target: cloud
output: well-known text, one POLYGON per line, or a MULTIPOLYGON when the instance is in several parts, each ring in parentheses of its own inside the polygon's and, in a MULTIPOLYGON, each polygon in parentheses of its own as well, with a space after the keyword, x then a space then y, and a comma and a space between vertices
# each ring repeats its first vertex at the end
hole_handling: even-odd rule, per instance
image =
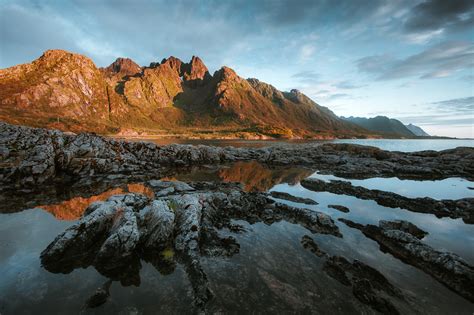
POLYGON ((469 97, 450 99, 427 103, 428 104, 414 105, 414 107, 419 109, 420 114, 414 115, 410 112, 405 114, 401 113, 396 117, 407 123, 413 123, 421 125, 458 126, 472 126, 474 129, 474 96, 469 96, 469 97))
POLYGON ((301 61, 305 61, 311 58, 314 54, 316 50, 316 48, 314 45, 310 44, 305 44, 300 48, 299 57, 301 61))
POLYGON ((337 93, 329 95, 327 99, 330 100, 334 100, 344 98, 352 98, 352 96, 346 93, 337 93))
POLYGON ((456 42, 452 41, 442 43, 431 47, 417 54, 411 55, 404 59, 397 59, 389 55, 375 55, 362 58, 355 62, 360 72, 363 72, 376 75, 376 80, 388 80, 397 79, 415 76, 424 79, 446 77, 451 75, 457 71, 469 69, 474 66, 474 44, 467 42, 456 42))
POLYGON ((355 84, 352 82, 348 80, 343 80, 345 81, 341 81, 334 84, 335 87, 339 89, 346 89, 344 90, 351 89, 356 89, 361 88, 366 86, 367 85, 359 84, 355 84))
POLYGON ((28 10, 20 6, 14 5, 10 5, 1 8, 0 15, 0 36, 2 43, 0 46, 0 61, 7 62, 11 65, 25 62, 24 55, 26 55, 27 60, 31 60, 40 56, 42 51, 56 47, 68 47, 73 50, 80 51, 80 47, 75 42, 73 36, 67 36, 66 32, 73 34, 78 31, 59 16, 36 10, 28 10))
POLYGON ((404 25, 405 30, 408 32, 428 32, 437 31, 445 29, 464 29, 470 27, 474 24, 474 2, 471 0, 427 0, 413 7, 404 25))
POLYGON ((461 115, 466 114, 474 115, 474 95, 469 97, 459 98, 440 101, 430 103, 435 110, 443 112, 456 113, 461 115))
POLYGON ((293 74, 291 77, 296 79, 301 82, 317 82, 319 79, 320 75, 314 71, 310 70, 306 70, 308 71, 303 71, 293 74))

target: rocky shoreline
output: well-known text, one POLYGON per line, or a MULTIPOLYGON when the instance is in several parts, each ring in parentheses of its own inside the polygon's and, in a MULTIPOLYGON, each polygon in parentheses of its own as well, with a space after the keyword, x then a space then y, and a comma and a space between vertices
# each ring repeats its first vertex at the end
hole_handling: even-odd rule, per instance
MULTIPOLYGON (((208 278, 201 264, 202 257, 230 257, 240 252, 240 245, 233 236, 221 236, 222 231, 245 233, 243 226, 236 222, 243 221, 253 224, 260 222, 269 225, 282 221, 300 226, 313 235, 322 234, 338 238, 344 237, 337 224, 329 215, 310 209, 289 206, 275 201, 266 193, 243 192, 241 184, 232 183, 189 182, 150 180, 145 185, 153 191, 153 195, 147 196, 137 193, 113 195, 106 200, 90 204, 79 220, 54 239, 41 254, 42 265, 49 271, 55 273, 69 273, 76 269, 91 266, 111 281, 118 281, 125 286, 140 284, 141 260, 149 262, 162 274, 171 274, 178 264, 183 266, 193 290, 194 306, 197 311, 205 311, 207 303, 214 298, 208 278)), ((422 242, 426 232, 406 221, 380 221, 379 227, 359 224, 343 218, 339 218, 348 226, 359 229, 368 237, 378 242, 382 250, 423 271, 469 301, 473 302, 474 267, 455 254, 437 251, 422 242)), ((377 311, 397 315, 408 301, 403 292, 392 284, 376 269, 358 260, 351 262, 343 256, 333 256, 323 251, 309 235, 304 235, 300 244, 322 260, 324 272, 344 286, 350 286, 355 299, 377 311)), ((87 302, 91 308, 106 302, 110 283, 106 282, 87 302)))
POLYGON ((298 165, 314 167, 324 173, 350 178, 391 177, 423 179, 437 179, 451 177, 461 177, 474 181, 474 148, 460 147, 455 149, 440 151, 425 151, 408 153, 386 151, 373 147, 348 144, 316 144, 284 145, 260 148, 245 148, 179 145, 158 146, 152 143, 120 141, 88 133, 72 135, 55 130, 32 128, 0 123, 0 185, 18 188, 35 186, 53 181, 60 176, 70 177, 74 179, 96 175, 127 174, 145 174, 158 169, 163 166, 175 166, 179 167, 188 165, 211 164, 252 160, 271 165, 298 165))
POLYGON ((154 191, 154 197, 150 199, 141 194, 114 195, 105 201, 92 203, 86 210, 80 220, 58 236, 41 254, 42 265, 49 271, 55 273, 69 273, 77 268, 84 268, 92 265, 103 275, 114 281, 119 281, 124 285, 139 284, 140 259, 151 262, 160 273, 168 273, 174 269, 177 262, 183 265, 193 289, 195 306, 202 309, 213 296, 209 287, 207 277, 200 264, 201 256, 231 256, 239 252, 240 246, 233 237, 221 238, 218 230, 225 229, 240 231, 241 227, 231 222, 235 220, 244 220, 250 223, 264 222, 269 225, 282 220, 300 225, 313 233, 318 233, 342 237, 333 220, 326 214, 302 208, 295 208, 274 201, 262 193, 244 193, 239 184, 225 184, 217 185, 206 182, 197 182, 192 185, 182 182, 171 182, 152 180, 147 183, 154 191), (173 258, 162 257, 165 250, 174 251, 173 258))
MULTIPOLYGON (((331 278, 349 289, 359 302, 379 312, 394 314, 402 312, 410 299, 376 269, 358 260, 330 254, 318 246, 313 236, 320 234, 339 240, 343 237, 342 224, 327 214, 306 207, 319 205, 317 200, 297 196, 281 191, 246 191, 241 184, 230 182, 159 180, 174 173, 173 168, 186 168, 196 165, 221 165, 234 162, 256 161, 265 165, 287 167, 298 165, 347 178, 391 177, 423 179, 458 177, 474 180, 474 148, 459 148, 437 152, 431 151, 408 153, 384 151, 373 147, 345 144, 318 144, 284 145, 261 148, 244 148, 179 145, 157 146, 151 143, 119 141, 88 133, 76 135, 66 134, 59 131, 24 127, 0 123, 0 190, 4 199, 0 212, 11 212, 70 199, 74 197, 105 193, 103 200, 85 199, 86 205, 75 223, 60 234, 40 253, 43 268, 54 273, 69 273, 76 269, 92 266, 108 279, 86 302, 87 307, 96 307, 106 302, 112 281, 117 281, 124 285, 139 285, 141 261, 149 262, 162 275, 173 273, 177 265, 182 266, 191 286, 196 312, 204 311, 214 296, 206 273, 201 264, 202 257, 231 257, 240 251, 240 245, 233 236, 222 236, 222 231, 246 233, 240 221, 270 225, 284 221, 305 229, 310 235, 302 236, 301 245, 321 261, 323 271, 331 278), (299 204, 291 207, 283 202, 299 204), (39 194, 33 199, 27 194, 39 194)), ((379 226, 359 224, 340 217, 340 222, 357 229, 380 245, 381 250, 423 271, 467 300, 473 302, 474 268, 453 253, 438 251, 423 243, 422 239, 427 233, 411 223, 404 221, 380 221, 379 226)), ((474 223, 474 197, 455 200, 437 200, 430 198, 409 198, 390 192, 368 189, 343 181, 324 181, 300 176, 297 181, 308 190, 353 196, 360 199, 372 200, 383 206, 463 220, 467 224, 474 223)), ((352 209, 336 204, 327 204, 341 215, 350 215, 352 209)))
POLYGON ((328 182, 313 178, 309 178, 301 181, 301 185, 307 189, 312 191, 321 192, 325 191, 341 195, 348 195, 367 200, 374 200, 378 204, 386 207, 407 209, 413 212, 426 213, 430 213, 435 215, 440 218, 445 217, 449 217, 455 219, 462 218, 465 223, 470 224, 474 224, 474 198, 465 198, 457 200, 437 200, 429 197, 417 198, 410 198, 391 192, 377 190, 373 190, 358 186, 353 186, 350 182, 337 180, 332 180, 328 182))

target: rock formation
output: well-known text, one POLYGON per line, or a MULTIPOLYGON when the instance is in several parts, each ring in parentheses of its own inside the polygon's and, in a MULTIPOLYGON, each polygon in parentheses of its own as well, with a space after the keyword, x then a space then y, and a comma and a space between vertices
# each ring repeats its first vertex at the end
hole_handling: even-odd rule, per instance
MULTIPOLYGON (((86 210, 80 220, 58 236, 41 254, 42 265, 50 272, 59 273, 68 273, 75 269, 92 265, 103 275, 114 281, 119 281, 124 285, 139 285, 140 258, 151 262, 161 272, 166 272, 177 263, 183 264, 194 292, 195 307, 203 309, 212 296, 207 277, 201 266, 200 260, 202 255, 229 256, 238 252, 239 246, 233 237, 221 238, 218 231, 225 227, 232 228, 231 220, 245 220, 251 223, 262 222, 269 224, 283 220, 305 227, 308 231, 341 237, 339 230, 330 217, 322 213, 306 209, 290 207, 273 201, 262 194, 243 192, 239 186, 234 184, 217 185, 204 182, 191 186, 182 182, 167 182, 154 180, 149 182, 149 187, 155 191, 155 199, 150 199, 141 194, 128 194, 112 196, 105 201, 94 202, 86 210), (176 254, 166 258, 161 255, 166 250, 174 250, 176 254)), ((104 289, 97 293, 86 303, 92 306, 99 305, 108 297, 108 290, 104 289)))
POLYGON ((414 266, 427 273, 450 289, 472 302, 474 302, 474 267, 470 265, 460 257, 455 254, 447 252, 441 252, 434 249, 420 240, 426 233, 409 222, 401 221, 392 222, 380 221, 379 226, 359 224, 346 219, 338 219, 349 226, 360 230, 368 237, 376 241, 384 251, 389 253, 406 263, 414 266))
POLYGON ((349 182, 336 180, 332 180, 328 182, 313 178, 308 178, 301 182, 302 186, 313 191, 327 191, 336 194, 341 194, 354 196, 360 199, 373 200, 383 206, 393 208, 403 208, 414 212, 427 213, 431 213, 439 217, 462 218, 466 224, 474 224, 474 198, 465 198, 457 200, 436 200, 429 197, 417 198, 411 198, 399 195, 395 193, 391 192, 377 190, 373 190, 358 186, 354 186, 349 182))
MULTIPOLYGON (((153 143, 120 141, 86 133, 75 135, 66 134, 59 131, 22 127, 0 123, 0 148, 1 156, 0 183, 12 187, 35 186, 42 183, 50 182, 59 177, 67 176, 76 178, 115 174, 132 175, 144 174, 164 166, 177 166, 211 164, 252 160, 271 165, 298 165, 312 167, 324 173, 329 173, 348 178, 391 177, 429 179, 457 176, 472 180, 474 172, 474 148, 459 148, 437 152, 427 151, 407 153, 383 151, 377 148, 346 144, 323 144, 287 145, 258 148, 243 148, 179 145, 157 146, 153 143)), ((433 203, 436 213, 443 216, 461 217, 459 210, 469 210, 470 199, 465 199, 461 202, 448 202, 436 205, 438 201, 429 198, 424 201, 433 203)), ((397 199, 396 204, 405 200, 396 196, 378 193, 369 198, 397 199)), ((362 195, 371 194, 370 190, 358 189, 356 193, 362 195)), ((461 216, 467 220, 473 215, 471 210, 461 216)), ((345 194, 354 189, 343 185, 345 194)), ((412 200, 407 200, 406 204, 412 204, 412 200)), ((339 190, 339 184, 334 191, 339 190)))
POLYGON ((223 67, 211 75, 202 60, 194 55, 188 64, 172 56, 148 67, 141 67, 129 58, 119 58, 107 67, 98 69, 90 59, 84 56, 60 50, 48 50, 38 59, 31 63, 0 70, 0 119, 9 123, 22 124, 39 127, 56 128, 67 131, 92 131, 102 133, 116 133, 122 130, 157 133, 164 132, 202 132, 214 131, 222 136, 226 134, 231 137, 310 137, 323 138, 367 136, 370 132, 340 119, 329 110, 320 106, 299 92, 284 93, 267 84, 254 79, 244 80, 228 67, 223 67))

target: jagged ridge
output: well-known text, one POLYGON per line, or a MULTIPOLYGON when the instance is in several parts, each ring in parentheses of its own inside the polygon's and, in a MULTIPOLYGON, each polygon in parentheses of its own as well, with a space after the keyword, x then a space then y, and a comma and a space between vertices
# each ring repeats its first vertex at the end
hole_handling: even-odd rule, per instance
POLYGON ((193 56, 188 64, 173 56, 158 63, 152 63, 147 67, 141 67, 129 58, 119 58, 108 67, 99 69, 88 57, 61 50, 50 50, 31 63, 0 70, 0 119, 12 123, 74 131, 93 131, 103 133, 116 133, 122 128, 152 132, 223 132, 242 135, 266 135, 272 137, 315 137, 319 138, 368 136, 367 130, 342 120, 327 108, 320 106, 298 91, 282 92, 270 85, 254 79, 245 80, 228 67, 223 67, 212 75, 199 57, 193 56))

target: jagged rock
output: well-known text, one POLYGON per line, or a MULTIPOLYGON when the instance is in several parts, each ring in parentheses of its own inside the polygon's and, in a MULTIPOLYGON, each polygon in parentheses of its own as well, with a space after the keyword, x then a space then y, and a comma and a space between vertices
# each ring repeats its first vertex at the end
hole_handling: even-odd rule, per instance
POLYGON ((372 200, 383 206, 394 208, 403 208, 414 212, 427 213, 431 213, 439 217, 462 218, 464 222, 470 224, 474 223, 474 198, 467 198, 456 200, 436 200, 428 197, 420 198, 410 198, 391 192, 377 190, 373 190, 358 186, 354 186, 349 182, 337 180, 332 180, 328 182, 319 179, 309 178, 302 181, 301 185, 307 189, 314 191, 327 191, 336 194, 341 194, 354 196, 361 199, 372 200))
POLYGON ((330 256, 325 263, 323 269, 328 275, 344 285, 348 286, 352 286, 354 296, 363 303, 384 314, 399 314, 399 312, 390 300, 394 298, 400 300, 404 299, 403 295, 400 290, 395 287, 377 270, 355 259, 351 264, 345 257, 337 256, 330 256))
POLYGON ((140 241, 146 249, 160 249, 167 245, 168 240, 171 238, 175 225, 175 213, 171 207, 169 202, 164 200, 154 200, 151 204, 142 209, 139 213, 139 225, 141 233, 140 237, 140 241))
POLYGON ((128 206, 124 207, 117 207, 113 215, 112 224, 109 230, 110 235, 108 237, 103 243, 96 255, 94 264, 102 269, 105 269, 104 273, 106 274, 110 271, 120 268, 123 261, 127 260, 132 256, 140 238, 136 217, 133 208, 128 206), (113 263, 118 261, 118 266, 113 263))
POLYGON ((141 72, 141 67, 132 60, 129 58, 117 58, 114 62, 107 67, 101 70, 107 74, 105 75, 112 76, 117 75, 117 74, 121 77, 128 76, 132 76, 141 72))
POLYGON ((340 211, 346 213, 350 212, 349 208, 346 207, 341 205, 328 205, 328 208, 332 208, 340 211))
POLYGON ((407 221, 402 220, 398 220, 392 221, 380 220, 379 223, 380 228, 381 228, 385 230, 399 230, 410 234, 418 238, 418 239, 422 239, 429 233, 427 232, 422 230, 412 223, 407 221))
POLYGON ((154 189, 162 189, 173 188, 173 191, 180 192, 181 192, 191 191, 196 190, 188 184, 183 182, 177 181, 166 181, 156 180, 152 180, 147 183, 154 189))
POLYGON ((85 306, 87 308, 94 308, 99 306, 105 303, 111 294, 109 292, 112 282, 111 280, 107 280, 102 286, 98 288, 92 296, 86 301, 85 306))
POLYGON ((224 136, 237 137, 295 137, 310 136, 320 138, 333 138, 337 136, 364 136, 371 134, 366 130, 345 122, 328 109, 320 106, 301 93, 296 97, 288 97, 291 93, 283 93, 272 87, 271 95, 259 86, 265 83, 252 84, 237 75, 231 68, 224 67, 211 76, 202 60, 194 55, 188 64, 173 56, 143 68, 128 58, 119 58, 108 67, 99 69, 88 57, 61 50, 50 50, 31 63, 0 70, 0 118, 5 121, 77 132, 86 130, 104 133, 140 133, 151 126, 180 131, 190 126, 203 132, 217 124, 222 128, 224 136))
POLYGON ((283 218, 283 220, 293 223, 301 225, 306 228, 313 233, 330 234, 339 237, 343 237, 339 230, 330 216, 324 213, 308 209, 302 208, 298 208, 278 203, 275 203, 273 210, 275 211, 275 213, 283 218))
POLYGON ((123 260, 130 258, 139 238, 138 230, 134 213, 134 207, 141 207, 146 201, 146 197, 138 194, 116 195, 103 202, 92 203, 87 209, 79 222, 70 227, 56 238, 41 254, 42 263, 49 271, 56 272, 69 273, 75 268, 93 264, 99 265, 103 272, 107 274, 113 273, 115 269, 122 267, 123 260))
MULTIPOLYGON (((49 271, 67 273, 76 268, 92 265, 102 274, 113 280, 119 280, 124 285, 139 285, 140 258, 150 262, 161 272, 166 273, 174 271, 176 262, 183 264, 193 289, 195 306, 202 310, 213 296, 205 273, 200 262, 202 256, 231 256, 239 252, 240 246, 234 237, 220 237, 218 230, 227 227, 231 230, 233 225, 230 220, 247 220, 252 223, 262 221, 268 224, 282 220, 301 225, 313 233, 328 234, 341 237, 338 228, 330 217, 322 213, 306 209, 297 208, 274 202, 263 193, 249 193, 242 191, 241 186, 229 183, 215 184, 201 182, 190 184, 179 182, 151 181, 157 191, 175 188, 174 193, 164 196, 154 196, 155 200, 151 201, 145 195, 132 193, 112 196, 105 201, 92 203, 86 210, 80 220, 57 237, 41 254, 42 265, 49 271)), ((99 303, 104 296, 101 290, 98 295, 99 303)))
MULTIPOLYGON (((1 156, 0 183, 5 186, 30 187, 52 181, 58 176, 90 177, 91 175, 144 174, 157 170, 166 165, 170 166, 177 165, 179 160, 182 165, 216 164, 228 162, 255 160, 262 163, 277 165, 303 165, 315 167, 322 171, 354 177, 395 176, 416 176, 420 178, 441 178, 451 176, 459 176, 472 180, 474 153, 474 148, 460 148, 427 154, 423 152, 407 153, 382 151, 376 148, 345 144, 331 144, 319 145, 313 144, 278 146, 266 148, 245 148, 174 145, 160 147, 151 143, 119 141, 90 134, 69 135, 58 131, 30 128, 11 125, 0 122, 0 151, 9 153, 1 156), (427 172, 412 172, 413 168, 423 167, 427 172), (381 159, 381 155, 389 156, 381 159)), ((353 188, 346 184, 338 183, 331 186, 332 191, 387 200, 385 204, 398 206, 412 204, 413 200, 417 201, 416 209, 428 209, 426 202, 433 206, 433 211, 442 216, 461 217, 467 222, 473 222, 473 197, 454 201, 437 201, 427 198, 412 199, 361 188, 353 188)), ((315 189, 330 189, 329 185, 312 179, 303 181, 315 189)))
POLYGON ((301 203, 310 205, 314 205, 318 204, 317 202, 312 199, 308 198, 305 198, 294 196, 288 193, 275 191, 273 191, 269 194, 273 197, 278 199, 282 199, 298 203, 301 203))
POLYGON ((416 226, 398 222, 381 222, 379 226, 359 224, 346 219, 338 219, 349 226, 360 230, 368 237, 376 241, 381 246, 382 250, 390 253, 404 262, 414 266, 429 274, 434 278, 455 292, 472 302, 474 301, 474 267, 470 265, 460 257, 455 254, 446 252, 440 252, 425 244, 418 238, 422 234, 416 226))
POLYGON ((324 251, 323 252, 310 236, 306 235, 304 235, 301 240, 301 244, 302 244, 304 248, 309 250, 313 253, 319 257, 323 257, 327 255, 324 251))
POLYGON ((188 86, 194 87, 195 88, 206 83, 211 79, 211 75, 209 73, 207 68, 199 57, 193 56, 189 64, 182 64, 181 69, 181 75, 188 86))

